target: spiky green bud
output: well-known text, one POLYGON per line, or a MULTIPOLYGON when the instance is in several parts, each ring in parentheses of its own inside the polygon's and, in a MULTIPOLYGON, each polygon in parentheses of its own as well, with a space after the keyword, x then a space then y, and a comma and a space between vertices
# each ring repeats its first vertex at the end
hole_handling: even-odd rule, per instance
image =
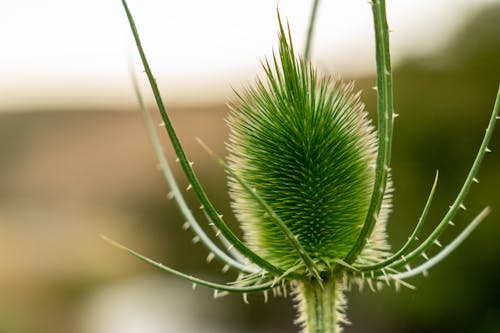
MULTIPOLYGON (((347 84, 329 77, 320 77, 307 61, 296 58, 291 44, 281 28, 278 60, 275 56, 271 65, 268 61, 264 65, 266 80, 257 80, 255 86, 248 88, 230 104, 232 110, 228 122, 230 127, 229 158, 230 167, 259 194, 285 223, 315 263, 324 271, 333 266, 336 259, 343 259, 354 245, 367 214, 375 176, 376 134, 351 83, 347 84)), ((287 270, 300 263, 300 257, 273 220, 237 180, 231 178, 230 185, 234 208, 243 228, 246 240, 254 251, 278 267, 287 270)))

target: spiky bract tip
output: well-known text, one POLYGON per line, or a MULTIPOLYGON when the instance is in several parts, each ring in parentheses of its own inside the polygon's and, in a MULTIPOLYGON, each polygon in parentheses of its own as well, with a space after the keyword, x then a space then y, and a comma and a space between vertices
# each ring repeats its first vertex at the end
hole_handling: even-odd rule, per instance
MULTIPOLYGON (((336 259, 343 259, 355 243, 366 216, 374 183, 376 150, 376 135, 357 93, 353 93, 353 84, 318 75, 309 63, 295 56, 290 38, 280 24, 279 47, 279 57, 274 56, 271 63, 267 61, 263 64, 266 75, 264 80, 257 79, 255 87, 249 87, 230 103, 231 111, 228 121, 230 127, 229 152, 229 164, 233 171, 254 189, 283 221, 321 270, 328 271, 335 265, 336 259)), ((235 178, 229 177, 234 209, 242 225, 246 240, 253 250, 273 264, 285 270, 305 271, 299 256, 273 220, 235 178)))

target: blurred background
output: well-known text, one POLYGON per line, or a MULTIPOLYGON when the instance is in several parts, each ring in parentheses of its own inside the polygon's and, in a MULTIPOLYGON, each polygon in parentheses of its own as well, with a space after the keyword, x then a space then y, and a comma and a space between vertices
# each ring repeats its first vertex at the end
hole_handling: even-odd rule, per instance
MULTIPOLYGON (((234 273, 221 273, 222 263, 205 263, 206 249, 191 243, 192 233, 181 230, 183 220, 173 202, 166 199, 168 189, 156 165, 156 160, 132 91, 127 67, 130 61, 140 69, 120 1, 44 1, 24 0, 2 5, 0 16, 3 46, 0 55, 0 333, 24 333, 297 332, 291 298, 273 298, 265 305, 262 295, 251 296, 249 306, 237 294, 214 300, 210 291, 200 287, 192 292, 190 284, 161 273, 103 242, 98 234, 104 234, 178 269, 221 282, 234 279, 234 273)), ((437 168, 441 175, 426 231, 430 230, 445 213, 463 182, 482 138, 500 81, 500 4, 496 1, 406 1, 387 1, 394 65, 395 111, 401 115, 396 122, 393 153, 394 208, 388 228, 394 249, 405 241, 421 211, 437 168)), ((303 48, 310 1, 130 1, 156 75, 180 137, 207 192, 238 234, 238 226, 232 217, 224 173, 198 145, 194 137, 200 137, 220 155, 225 155, 227 98, 261 73, 259 61, 270 55, 277 42, 276 7, 289 20, 297 50, 303 48)), ((395 291, 391 287, 379 293, 350 291, 348 315, 353 324, 345 332, 393 332, 410 333, 453 332, 500 333, 500 153, 500 135, 497 129, 478 176, 480 183, 474 186, 465 203, 468 208, 453 221, 461 228, 488 204, 494 211, 464 244, 440 265, 432 269, 428 278, 418 277, 409 281, 419 289, 395 291)), ((320 5, 312 59, 321 72, 355 80, 370 113, 375 117, 374 64, 370 6, 364 1, 325 1, 320 5)), ((459 230, 448 230, 441 242, 451 239, 459 230)), ((193 207, 199 207, 192 193, 186 193, 193 207)), ((179 170, 175 170, 182 185, 187 185, 179 170)), ((169 159, 173 159, 171 148, 166 148, 169 159)))

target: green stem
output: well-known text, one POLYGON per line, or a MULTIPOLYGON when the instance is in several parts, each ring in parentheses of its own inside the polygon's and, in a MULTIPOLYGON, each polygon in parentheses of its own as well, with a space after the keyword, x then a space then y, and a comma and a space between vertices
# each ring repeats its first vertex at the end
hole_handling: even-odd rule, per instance
POLYGON ((305 44, 304 58, 306 61, 309 60, 310 56, 310 51, 312 42, 312 38, 316 19, 316 15, 318 10, 319 4, 319 0, 314 0, 313 7, 312 7, 310 19, 308 28, 307 32, 306 45, 305 44))
POLYGON ((297 288, 298 294, 300 316, 299 314, 299 321, 303 323, 304 333, 340 333, 339 322, 343 320, 341 311, 343 303, 342 296, 341 283, 333 278, 323 281, 321 285, 316 280, 302 281, 297 288))
POLYGON ((133 17, 127 4, 126 0, 122 0, 122 4, 129 22, 136 45, 139 54, 142 62, 160 113, 164 122, 165 128, 175 151, 177 155, 181 166, 189 182, 210 219, 221 232, 221 233, 234 247, 237 250, 255 264, 265 270, 276 275, 282 275, 284 271, 268 262, 250 249, 232 232, 222 219, 209 199, 201 185, 185 153, 175 130, 171 122, 165 106, 162 99, 155 79, 146 57, 133 17))
POLYGON ((379 214, 386 187, 391 155, 393 124, 393 106, 392 79, 390 55, 389 42, 389 35, 385 7, 385 0, 372 0, 372 12, 374 20, 376 52, 377 78, 377 103, 378 125, 378 153, 376 163, 376 171, 373 192, 368 212, 362 229, 354 246, 344 260, 347 264, 352 264, 364 248, 366 243, 372 232, 379 214))
POLYGON ((439 224, 422 244, 403 259, 397 261, 390 267, 397 268, 404 266, 407 260, 411 260, 420 255, 433 244, 449 225, 449 223, 455 216, 460 208, 464 208, 463 203, 473 183, 483 159, 485 155, 489 150, 488 146, 494 131, 495 124, 499 118, 498 117, 500 110, 500 87, 499 85, 495 103, 486 132, 478 152, 472 166, 462 187, 454 202, 450 207, 444 218, 443 218, 439 224))

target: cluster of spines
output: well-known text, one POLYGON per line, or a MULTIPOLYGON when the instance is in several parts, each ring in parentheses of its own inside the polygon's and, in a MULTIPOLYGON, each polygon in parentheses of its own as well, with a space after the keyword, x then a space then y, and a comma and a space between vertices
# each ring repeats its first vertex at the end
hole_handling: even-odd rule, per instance
MULTIPOLYGON (((230 167, 242 178, 256 186, 263 197, 287 223, 305 248, 317 257, 342 256, 341 244, 350 249, 350 237, 356 236, 356 223, 361 224, 368 204, 370 185, 374 173, 368 166, 375 158, 375 133, 366 118, 358 94, 352 94, 352 84, 345 84, 327 79, 316 80, 316 74, 303 61, 294 59, 293 50, 281 36, 280 56, 284 67, 279 69, 277 59, 274 63, 275 72, 266 62, 267 86, 258 80, 258 89, 249 89, 233 103, 229 122, 231 130, 230 143, 230 167), (301 148, 305 144, 315 145, 311 150, 301 148), (284 90, 291 90, 291 96, 286 96, 284 90), (340 239, 335 237, 336 233, 344 235, 340 239), (313 183, 308 182, 311 177, 315 177, 313 183), (321 236, 314 235, 321 230, 321 236), (298 138, 295 131, 303 136, 298 138), (316 244, 321 241, 321 249, 316 244), (324 141, 310 143, 320 139, 324 141), (327 246, 334 244, 334 249, 327 246)), ((280 267, 291 267, 298 258, 290 249, 286 239, 281 240, 279 228, 263 208, 265 204, 256 201, 240 182, 232 177, 230 184, 234 210, 245 231, 245 239, 257 251, 280 267)))

